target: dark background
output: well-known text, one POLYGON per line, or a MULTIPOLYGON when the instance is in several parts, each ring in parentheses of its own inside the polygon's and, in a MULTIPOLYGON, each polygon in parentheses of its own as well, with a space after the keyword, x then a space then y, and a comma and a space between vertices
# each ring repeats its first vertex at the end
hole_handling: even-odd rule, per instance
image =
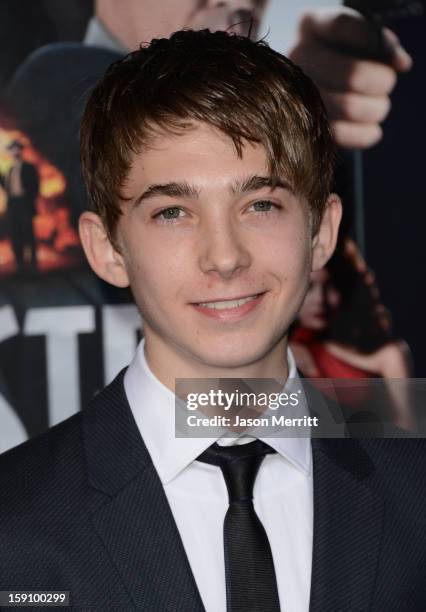
POLYGON ((375 273, 384 304, 392 311, 396 334, 407 341, 413 353, 416 377, 426 377, 426 348, 425 337, 426 293, 424 288, 426 279, 426 182, 426 117, 426 20, 424 16, 391 22, 391 26, 414 59, 414 65, 411 71, 401 77, 392 98, 393 108, 384 125, 384 138, 381 143, 364 154, 367 261, 375 273))

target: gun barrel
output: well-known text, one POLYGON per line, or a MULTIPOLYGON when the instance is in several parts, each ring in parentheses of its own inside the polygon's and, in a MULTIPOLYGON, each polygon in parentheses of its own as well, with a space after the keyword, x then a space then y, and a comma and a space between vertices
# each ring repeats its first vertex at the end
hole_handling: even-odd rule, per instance
POLYGON ((423 7, 422 3, 416 0, 345 0, 344 5, 355 10, 368 17, 382 20, 395 18, 421 15, 423 11, 423 7))

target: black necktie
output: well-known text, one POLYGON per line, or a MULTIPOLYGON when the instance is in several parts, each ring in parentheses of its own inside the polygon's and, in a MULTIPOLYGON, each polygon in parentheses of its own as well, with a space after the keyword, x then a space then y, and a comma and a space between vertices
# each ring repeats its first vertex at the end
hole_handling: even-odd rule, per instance
POLYGON ((279 612, 280 608, 276 578, 270 546, 265 530, 253 507, 253 488, 257 472, 265 455, 276 452, 258 439, 250 443, 225 447, 214 444, 198 457, 199 461, 219 466, 222 471, 228 491, 229 505, 224 522, 224 545, 227 603, 227 612, 279 612))

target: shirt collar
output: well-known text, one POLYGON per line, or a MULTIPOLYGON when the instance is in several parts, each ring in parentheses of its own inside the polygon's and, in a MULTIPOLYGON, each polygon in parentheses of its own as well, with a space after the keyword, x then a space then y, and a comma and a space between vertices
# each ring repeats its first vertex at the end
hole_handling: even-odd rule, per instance
MULTIPOLYGON (((154 376, 147 363, 144 351, 144 340, 142 340, 130 365, 125 373, 124 384, 126 395, 136 423, 156 469, 163 484, 167 484, 219 438, 175 438, 175 395, 154 376)), ((305 475, 309 475, 311 468, 311 449, 310 438, 306 437, 290 438, 286 437, 268 438, 263 440, 305 475)), ((289 378, 299 380, 293 353, 288 349, 287 357, 288 361, 289 378)), ((223 438, 220 443, 227 444, 235 443, 235 439, 223 438)))
POLYGON ((83 44, 89 46, 94 46, 104 48, 122 54, 127 54, 128 50, 107 28, 97 17, 93 17, 89 20, 83 40, 83 44))

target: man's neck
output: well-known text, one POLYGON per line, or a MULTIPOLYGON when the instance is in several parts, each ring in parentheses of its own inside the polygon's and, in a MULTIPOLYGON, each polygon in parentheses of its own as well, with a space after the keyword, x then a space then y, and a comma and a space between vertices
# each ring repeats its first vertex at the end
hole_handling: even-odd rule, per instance
POLYGON ((178 348, 166 346, 151 340, 148 336, 145 340, 145 357, 149 368, 161 383, 174 392, 176 379, 223 379, 227 378, 258 379, 273 378, 285 382, 288 377, 287 348, 287 337, 284 338, 263 357, 253 362, 236 367, 225 367, 217 365, 203 363, 185 353, 178 348))

